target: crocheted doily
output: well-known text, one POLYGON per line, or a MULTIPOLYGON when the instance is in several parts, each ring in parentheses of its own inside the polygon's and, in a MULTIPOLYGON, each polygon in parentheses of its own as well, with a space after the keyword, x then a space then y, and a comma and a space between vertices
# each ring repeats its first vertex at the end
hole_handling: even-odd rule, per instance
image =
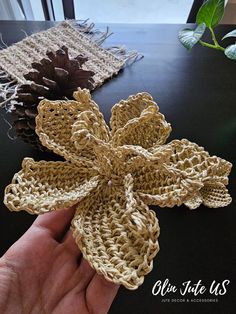
POLYGON ((141 93, 121 101, 112 108, 111 131, 106 124, 102 114, 87 90, 80 90, 74 93, 75 101, 41 101, 38 108, 39 113, 36 119, 36 131, 43 145, 64 157, 65 161, 50 162, 42 161, 37 162, 30 158, 25 158, 22 164, 22 170, 15 175, 11 184, 6 187, 4 202, 9 209, 16 211, 25 210, 34 215, 69 207, 78 203, 77 209, 72 224, 74 238, 85 258, 98 273, 104 275, 106 279, 118 284, 122 284, 129 289, 134 289, 143 283, 144 276, 152 270, 153 260, 159 249, 158 241, 159 231, 158 221, 154 212, 147 207, 152 204, 170 207, 183 204, 192 209, 202 204, 211 207, 227 206, 231 201, 226 187, 232 163, 215 156, 211 156, 201 147, 185 139, 165 143, 171 131, 170 124, 166 122, 158 107, 149 94, 141 93))

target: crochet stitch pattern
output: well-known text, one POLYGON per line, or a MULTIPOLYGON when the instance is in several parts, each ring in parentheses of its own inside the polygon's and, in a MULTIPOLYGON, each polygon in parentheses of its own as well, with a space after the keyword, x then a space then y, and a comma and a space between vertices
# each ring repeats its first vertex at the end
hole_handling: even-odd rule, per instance
POLYGON ((86 20, 81 22, 72 20, 68 20, 58 23, 57 25, 46 30, 35 33, 12 45, 4 49, 0 50, 0 107, 7 104, 15 96, 17 89, 20 84, 27 84, 27 80, 25 76, 32 68, 32 64, 46 57, 46 52, 51 51, 55 52, 61 48, 65 43, 68 48, 70 58, 75 58, 79 55, 82 55, 88 59, 82 66, 83 70, 94 72, 94 88, 101 86, 107 80, 118 74, 121 69, 130 64, 144 57, 136 51, 129 51, 123 46, 102 47, 103 42, 112 34, 108 28, 103 32, 95 28, 95 23, 90 23, 86 20))
POLYGON ((17 43, 12 45, 9 47, 0 51, 0 68, 10 75, 11 78, 17 80, 18 83, 23 84, 28 83, 23 74, 28 73, 32 68, 31 64, 41 59, 46 56, 46 51, 56 51, 66 44, 71 54, 71 57, 75 57, 79 54, 85 55, 89 60, 83 65, 84 70, 93 71, 95 74, 94 79, 96 87, 102 85, 105 80, 118 73, 120 69, 124 66, 125 60, 116 56, 107 50, 101 47, 89 37, 83 29, 84 28, 76 29, 71 21, 64 21, 47 30, 36 33, 29 36, 17 43))
POLYGON ((149 209, 147 205, 154 205, 171 207, 184 204, 192 210, 202 204, 212 208, 226 206, 232 201, 226 187, 231 169, 231 163, 216 156, 211 156, 201 147, 185 139, 172 141, 165 144, 172 128, 160 112, 157 105, 148 93, 139 93, 114 105, 110 122, 111 130, 106 124, 97 104, 91 98, 89 91, 80 89, 74 93, 74 101, 56 101, 42 100, 37 108, 39 113, 36 119, 36 131, 42 144, 65 158, 65 161, 50 162, 42 161, 37 162, 30 158, 25 158, 22 164, 22 170, 14 175, 12 183, 6 187, 4 202, 9 209, 16 211, 25 210, 32 214, 40 214, 69 207, 78 203, 76 212, 71 226, 75 240, 84 257, 94 269, 108 280, 123 285, 129 289, 135 289, 143 283, 145 275, 152 270, 154 258, 159 250, 158 238, 160 231, 155 212, 149 209))

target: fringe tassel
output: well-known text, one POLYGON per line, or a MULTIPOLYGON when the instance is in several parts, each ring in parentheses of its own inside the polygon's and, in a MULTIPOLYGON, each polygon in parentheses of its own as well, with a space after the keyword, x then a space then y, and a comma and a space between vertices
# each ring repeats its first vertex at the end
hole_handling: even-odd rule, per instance
POLYGON ((109 31, 109 27, 106 27, 106 31, 102 31, 98 29, 95 28, 95 23, 91 22, 92 23, 88 23, 89 19, 87 19, 82 21, 78 20, 79 21, 71 20, 67 20, 70 24, 80 32, 84 33, 86 36, 98 45, 100 46, 107 38, 113 34, 113 33, 109 31))
POLYGON ((11 78, 5 71, 1 70, 0 71, 0 108, 4 106, 6 107, 10 100, 14 98, 16 94, 18 85, 19 84, 16 80, 12 79, 11 78))
POLYGON ((141 60, 144 56, 140 53, 136 51, 131 51, 127 52, 127 50, 125 46, 113 46, 105 49, 107 50, 118 57, 118 58, 122 58, 125 62, 126 66, 128 65, 128 66, 132 64, 137 61, 141 60))
MULTIPOLYGON (((67 20, 67 23, 68 22, 79 31, 84 33, 88 38, 94 42, 99 46, 101 46, 107 38, 114 34, 114 33, 110 31, 108 26, 106 27, 106 31, 102 31, 98 29, 95 29, 95 24, 91 22, 90 24, 88 19, 84 20, 80 20, 78 21, 72 20, 67 20)), ((127 51, 126 47, 124 46, 111 46, 113 47, 103 48, 110 52, 117 57, 122 59, 125 63, 125 65, 130 65, 137 61, 138 61, 144 57, 142 54, 136 51, 127 51)))
POLYGON ((1 49, 8 48, 8 45, 4 42, 3 37, 1 32, 0 34, 0 38, 1 46, 0 47, 1 49))
POLYGON ((9 127, 7 131, 7 135, 10 140, 16 140, 18 138, 17 135, 14 134, 13 137, 10 133, 13 131, 14 131, 12 124, 1 114, 1 116, 2 118, 9 127))

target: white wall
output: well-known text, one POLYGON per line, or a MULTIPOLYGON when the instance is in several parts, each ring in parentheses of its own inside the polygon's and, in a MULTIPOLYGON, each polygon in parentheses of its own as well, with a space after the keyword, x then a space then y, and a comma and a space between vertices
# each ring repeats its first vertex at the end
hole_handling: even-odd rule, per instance
MULTIPOLYGON (((189 14, 193 1, 194 0, 74 0, 76 17, 78 19, 89 19, 94 22, 115 23, 185 23, 189 14)), ((24 17, 21 13, 16 0, 0 0, 0 19, 24 19, 24 17)), ((44 16, 41 4, 41 0, 22 0, 28 20, 44 20, 44 16)), ((64 18, 62 4, 61 0, 52 0, 54 7, 56 20, 63 20, 64 18)))
POLYGON ((83 19, 90 18, 91 21, 98 22, 110 23, 112 22, 117 23, 121 22, 126 23, 185 23, 186 21, 192 6, 193 0, 74 0, 76 16, 77 19, 83 19))

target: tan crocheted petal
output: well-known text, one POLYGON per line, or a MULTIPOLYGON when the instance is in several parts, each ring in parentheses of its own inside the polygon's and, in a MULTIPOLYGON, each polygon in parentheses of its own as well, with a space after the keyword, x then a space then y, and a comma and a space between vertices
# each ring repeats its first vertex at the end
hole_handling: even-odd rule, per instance
POLYGON ((6 187, 5 194, 4 203, 10 210, 17 211, 24 210, 32 214, 41 214, 50 211, 60 209, 67 208, 75 204, 90 193, 98 184, 97 178, 89 179, 87 171, 82 170, 84 168, 79 169, 69 162, 50 162, 42 161, 36 162, 30 158, 25 158, 22 163, 22 170, 15 174, 11 184, 6 187))
POLYGON ((84 129, 89 129, 92 135, 93 135, 97 138, 106 142, 110 141, 110 131, 105 121, 102 113, 100 112, 99 107, 91 98, 90 92, 86 89, 82 89, 78 88, 78 89, 73 95, 76 100, 80 103, 81 111, 88 113, 84 115, 80 115, 78 119, 78 123, 75 123, 75 129, 78 131, 79 128, 84 129), (83 118, 84 120, 84 125, 83 122, 83 118))
POLYGON ((204 182, 215 181, 219 181, 225 184, 228 184, 228 179, 227 177, 230 173, 232 167, 231 163, 223 159, 216 156, 210 156, 208 152, 204 150, 204 148, 199 146, 195 143, 189 141, 185 139, 180 140, 174 140, 168 144, 173 150, 170 160, 170 165, 174 171, 181 172, 185 178, 199 179, 204 182))
POLYGON ((124 186, 111 186, 105 185, 101 186, 99 190, 93 192, 92 197, 84 199, 80 202, 74 219, 72 223, 73 233, 77 244, 82 252, 84 257, 97 272, 105 277, 106 279, 115 283, 124 285, 127 289, 135 289, 143 283, 144 276, 152 270, 153 264, 153 260, 159 249, 158 241, 159 231, 158 221, 154 212, 149 209, 132 190, 132 179, 129 174, 125 179, 124 186))
POLYGON ((79 151, 77 146, 76 148, 74 144, 74 139, 72 139, 72 127, 77 120, 80 113, 91 112, 95 118, 96 122, 92 129, 98 131, 96 134, 100 139, 108 141, 110 137, 109 130, 104 120, 103 116, 100 112, 98 107, 91 99, 89 91, 85 89, 77 89, 79 90, 73 94, 77 101, 72 100, 66 101, 56 101, 42 100, 38 107, 38 115, 36 118, 36 132, 42 144, 51 150, 65 158, 65 159, 78 164, 79 166, 87 164, 88 168, 93 166, 92 162, 93 156, 86 151, 79 151))
POLYGON ((224 184, 220 182, 217 182, 213 183, 205 183, 204 187, 200 189, 201 190, 184 204, 191 209, 195 209, 198 207, 202 204, 208 207, 213 208, 224 207, 229 205, 232 201, 232 199, 228 192, 228 191, 224 184))
POLYGON ((202 203, 203 202, 200 192, 198 191, 194 196, 187 200, 184 204, 186 206, 190 209, 193 209, 191 210, 198 208, 202 203))
POLYGON ((124 164, 125 172, 129 172, 135 175, 135 174, 139 173, 141 168, 149 169, 156 170, 165 167, 165 163, 167 163, 172 153, 172 149, 167 145, 163 145, 159 146, 159 150, 155 152, 155 154, 151 153, 150 151, 145 149, 140 146, 128 145, 124 145, 122 146, 117 146, 116 151, 122 152, 123 161, 124 159, 124 164))
MULTIPOLYGON (((208 152, 202 147, 185 139, 181 140, 175 140, 164 146, 172 148, 172 153, 169 159, 167 160, 163 169, 157 170, 153 167, 144 167, 139 169, 134 175, 135 189, 139 192, 142 199, 148 204, 155 204, 161 206, 171 207, 175 205, 180 205, 184 203, 191 209, 196 208, 203 202, 202 194, 205 190, 205 186, 217 184, 217 182, 224 186, 228 184, 228 177, 232 164, 216 156, 210 156, 208 152)), ((222 204, 228 204, 229 200, 225 201, 225 197, 222 195, 222 204)), ((153 154, 157 154, 158 146, 153 150, 153 154)))
POLYGON ((221 182, 217 182, 213 184, 205 184, 205 185, 200 191, 201 196, 203 201, 203 204, 208 207, 213 208, 223 207, 229 205, 232 201, 232 199, 228 192, 228 191, 224 184, 220 183, 221 182))
POLYGON ((40 140, 43 145, 57 154, 63 156, 66 160, 70 161, 79 165, 83 165, 87 164, 90 168, 92 166, 87 158, 83 158, 79 153, 75 147, 73 142, 71 139, 72 133, 72 126, 76 120, 78 115, 81 111, 80 110, 80 103, 72 100, 70 101, 51 101, 44 99, 39 103, 38 108, 38 114, 36 118, 36 132, 40 140))
POLYGON ((153 98, 152 97, 149 93, 143 92, 135 95, 129 96, 127 100, 122 100, 118 103, 113 106, 111 112, 112 112, 110 122, 112 133, 113 134, 119 129, 124 127, 127 123, 128 121, 133 119, 139 117, 144 109, 148 108, 149 104, 153 102, 153 98))
POLYGON ((171 131, 170 124, 166 122, 164 115, 161 114, 157 105, 152 99, 150 95, 146 93, 141 93, 134 96, 130 96, 126 101, 123 100, 112 108, 111 128, 112 126, 112 142, 115 146, 122 145, 138 145, 144 148, 150 148, 156 145, 164 144, 171 131))
POLYGON ((72 135, 71 139, 78 151, 82 151, 85 149, 90 150, 92 154, 95 146, 105 146, 109 140, 109 136, 107 132, 107 127, 104 120, 102 122, 98 116, 91 111, 85 111, 78 114, 77 121, 73 124, 72 129, 72 135))
POLYGON ((135 174, 134 184, 134 188, 139 194, 141 198, 146 204, 151 205, 157 205, 161 207, 172 207, 176 205, 179 206, 181 205, 194 195, 203 187, 203 183, 198 180, 188 179, 189 178, 183 179, 180 174, 171 171, 164 167, 162 168, 156 168, 151 166, 149 167, 145 167, 135 174))

